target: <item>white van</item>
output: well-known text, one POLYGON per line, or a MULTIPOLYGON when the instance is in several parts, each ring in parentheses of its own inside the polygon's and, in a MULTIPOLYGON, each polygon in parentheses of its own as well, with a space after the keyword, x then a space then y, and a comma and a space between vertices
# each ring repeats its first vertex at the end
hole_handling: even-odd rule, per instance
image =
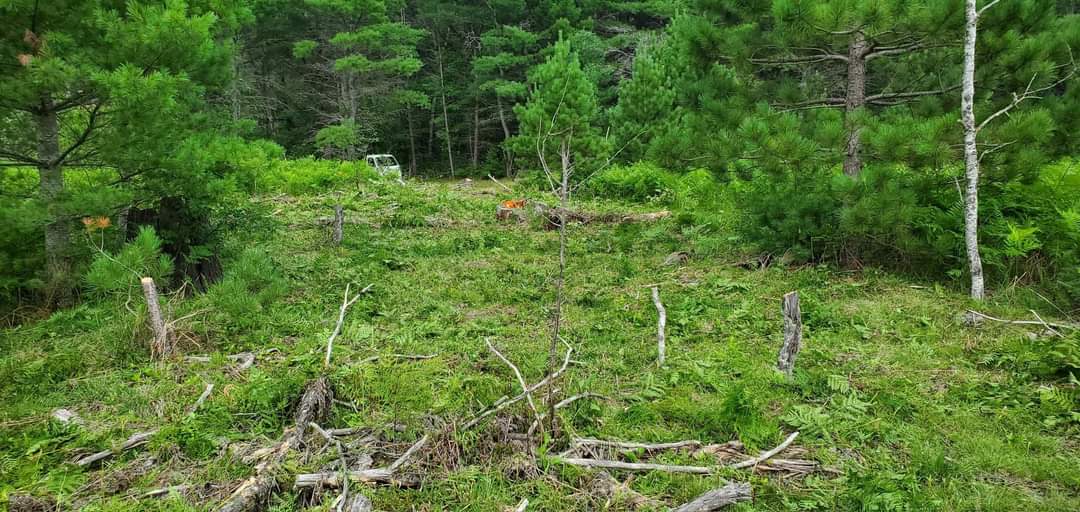
POLYGON ((366 163, 369 165, 381 175, 386 176, 391 176, 400 181, 402 178, 402 174, 400 165, 396 159, 392 154, 377 154, 366 156, 366 163))

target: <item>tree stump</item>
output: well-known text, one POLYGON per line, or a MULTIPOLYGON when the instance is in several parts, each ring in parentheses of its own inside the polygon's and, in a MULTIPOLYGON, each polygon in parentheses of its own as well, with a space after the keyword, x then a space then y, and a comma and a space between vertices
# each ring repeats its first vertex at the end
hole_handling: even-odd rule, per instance
POLYGON ((340 245, 343 240, 343 228, 344 220, 343 205, 335 205, 334 208, 335 214, 333 222, 333 241, 336 245, 340 245))
POLYGON ((145 277, 141 279, 141 283, 147 305, 149 319, 154 336, 151 346, 151 353, 154 358, 164 358, 172 355, 174 348, 170 340, 162 314, 158 299, 158 295, 153 278, 149 277, 145 277))
POLYGON ((798 292, 794 291, 783 295, 782 307, 784 322, 784 343, 779 353, 777 367, 781 371, 790 376, 793 370, 798 353, 801 347, 802 337, 802 323, 798 292))

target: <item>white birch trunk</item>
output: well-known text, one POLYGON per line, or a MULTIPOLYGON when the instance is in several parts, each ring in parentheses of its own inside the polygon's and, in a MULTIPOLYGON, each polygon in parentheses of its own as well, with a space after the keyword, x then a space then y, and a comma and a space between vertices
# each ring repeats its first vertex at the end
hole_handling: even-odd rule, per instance
POLYGON ((976 0, 966 0, 966 20, 964 50, 961 118, 964 129, 964 149, 966 172, 966 188, 964 196, 965 208, 965 242, 971 277, 971 298, 979 300, 984 299, 984 289, 982 263, 979 251, 978 232, 978 202, 979 156, 976 142, 977 130, 974 112, 974 86, 975 52, 978 12, 976 8, 976 0))

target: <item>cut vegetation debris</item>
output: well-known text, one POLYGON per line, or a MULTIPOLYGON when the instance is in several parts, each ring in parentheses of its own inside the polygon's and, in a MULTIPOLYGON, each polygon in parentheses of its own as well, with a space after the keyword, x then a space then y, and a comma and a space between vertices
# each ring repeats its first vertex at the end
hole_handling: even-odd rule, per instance
POLYGON ((492 198, 516 183, 477 179, 468 189, 442 183, 372 184, 358 194, 255 198, 252 209, 271 205, 276 212, 262 230, 232 231, 224 279, 201 294, 172 299, 166 317, 189 318, 176 356, 152 361, 154 333, 137 307, 141 291, 85 304, 3 332, 0 340, 0 493, 10 510, 176 511, 425 510, 996 510, 1073 511, 1080 502, 1077 387, 1053 364, 1076 347, 1076 330, 1006 296, 978 305, 986 322, 971 326, 956 315, 972 306, 962 294, 872 271, 853 273, 817 266, 759 265, 748 271, 723 226, 705 231, 631 205, 577 201, 580 211, 622 211, 592 218, 645 219, 649 222, 590 222, 566 226, 566 279, 556 365, 548 364, 559 233, 502 223, 491 216, 492 198), (343 222, 340 246, 330 244, 317 219, 338 204, 363 223, 343 222), (453 220, 448 225, 425 222, 431 216, 453 220), (352 283, 379 283, 357 293, 352 283))

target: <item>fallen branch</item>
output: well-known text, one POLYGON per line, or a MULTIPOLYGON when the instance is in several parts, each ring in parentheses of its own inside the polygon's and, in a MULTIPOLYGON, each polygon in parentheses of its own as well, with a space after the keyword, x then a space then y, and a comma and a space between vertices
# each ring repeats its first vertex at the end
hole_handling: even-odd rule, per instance
POLYGON ((486 176, 502 188, 508 192, 513 192, 513 190, 509 187, 505 185, 500 182, 490 174, 486 176))
POLYGON ((707 475, 714 473, 714 468, 697 466, 672 465, 649 463, 633 463, 618 461, 598 459, 575 458, 556 456, 551 458, 554 462, 570 465, 593 468, 614 469, 632 471, 659 471, 675 473, 703 474, 707 475))
POLYGON ((632 489, 627 483, 620 482, 605 471, 600 471, 595 476, 589 488, 590 495, 605 498, 607 502, 604 508, 609 509, 613 501, 628 510, 636 510, 640 508, 653 509, 661 509, 661 503, 632 489))
POLYGON ((1056 330, 1040 316, 1037 312, 1033 310, 1029 310, 1036 318, 1040 322, 1042 323, 1049 332, 1058 337, 1063 337, 1065 336, 1056 330))
POLYGON ((407 451, 386 468, 389 472, 393 473, 394 472, 408 461, 416 452, 426 444, 430 437, 426 434, 424 436, 410 447, 407 451))
MULTIPOLYGON (((335 445, 338 454, 342 472, 348 471, 348 464, 345 455, 346 450, 340 441, 339 441, 332 435, 322 428, 315 422, 310 422, 308 425, 329 443, 335 445)), ((349 490, 347 479, 341 493, 335 501, 335 505, 334 509, 338 512, 341 512, 347 498, 349 490)))
POLYGON ((102 460, 123 452, 127 450, 141 446, 147 443, 152 436, 157 433, 157 429, 149 431, 134 434, 119 446, 114 449, 102 451, 83 457, 75 461, 76 466, 85 467, 102 460))
MULTIPOLYGON (((226 359, 240 363, 235 370, 242 371, 248 369, 254 364, 256 357, 254 353, 250 352, 244 352, 225 356, 226 359)), ((213 359, 209 356, 188 355, 184 357, 184 360, 189 362, 208 363, 213 359)))
POLYGON ((346 310, 364 294, 372 288, 373 284, 369 284, 364 288, 350 300, 349 295, 350 284, 347 283, 343 302, 340 308, 336 325, 332 333, 328 339, 324 363, 324 367, 328 368, 330 364, 333 346, 334 341, 340 333, 344 321, 346 310))
POLYGON ((575 446, 598 446, 628 450, 635 450, 640 449, 647 452, 667 450, 675 450, 690 447, 698 447, 702 446, 702 442, 695 440, 688 440, 675 442, 661 443, 645 443, 622 441, 605 440, 590 438, 576 438, 571 442, 575 446))
POLYGON ((374 362, 383 358, 391 358, 411 360, 428 360, 437 357, 437 354, 423 355, 395 354, 391 354, 386 356, 372 356, 362 360, 358 363, 367 363, 374 362))
POLYGON ((561 219, 582 224, 597 223, 628 223, 657 221, 671 216, 671 212, 666 210, 655 212, 638 214, 630 213, 615 213, 595 214, 575 211, 560 207, 553 207, 538 202, 534 204, 534 211, 546 220, 546 227, 551 230, 558 227, 561 219))
POLYGON ((332 400, 332 393, 327 379, 324 377, 310 381, 307 385, 296 411, 293 425, 285 430, 280 441, 271 449, 268 456, 255 467, 255 473, 241 484, 216 510, 220 512, 245 512, 257 510, 263 505, 276 487, 276 472, 288 454, 299 446, 310 423, 316 422, 329 411, 332 400))
POLYGON ((752 500, 752 489, 749 483, 733 482, 719 488, 707 492, 699 496, 693 500, 672 510, 672 512, 708 512, 717 510, 726 506, 740 502, 752 500))
POLYGON ((779 453, 789 446, 795 439, 799 435, 799 431, 795 431, 790 435, 781 443, 772 449, 762 453, 757 457, 728 466, 729 468, 736 469, 740 469, 754 466, 770 458, 779 453))
POLYGON ((314 488, 347 488, 348 482, 377 483, 389 484, 404 487, 410 487, 420 484, 416 479, 398 477, 397 470, 407 463, 429 440, 429 435, 424 435, 398 458, 386 467, 353 471, 327 472, 304 474, 297 475, 293 487, 297 489, 314 488))
POLYGON ((534 415, 536 424, 542 424, 542 419, 533 399, 528 385, 518 367, 514 364, 493 346, 490 340, 486 340, 487 347, 502 361, 511 368, 517 379, 528 404, 534 415))
POLYGON ((208 398, 212 392, 214 388, 214 383, 208 383, 205 388, 205 389, 190 409, 188 415, 189 416, 193 416, 198 409, 208 398))
POLYGON ((1080 325, 1068 323, 1055 323, 1042 321, 1024 320, 1009 320, 997 318, 972 310, 966 310, 969 314, 1000 323, 1020 325, 1032 325, 1047 326, 1062 329, 1070 329, 1075 330, 1080 329, 1080 325))
MULTIPOLYGON (((391 485, 399 487, 419 487, 420 481, 411 477, 400 477, 390 472, 385 468, 370 469, 349 471, 344 473, 344 478, 354 483, 375 483, 391 485)), ((343 474, 339 472, 322 472, 322 473, 297 474, 293 487, 297 490, 315 488, 340 488, 343 484, 343 474)))
MULTIPOLYGON (((555 404, 554 409, 557 410, 565 407, 579 400, 587 398, 607 398, 602 395, 589 392, 578 394, 567 398, 555 404)), ((546 417, 546 414, 541 413, 539 418, 536 419, 531 425, 528 431, 527 437, 531 438, 533 433, 540 425, 542 418, 546 417)))
POLYGON ((568 367, 573 349, 568 345, 562 366, 556 371, 535 384, 527 388, 526 391, 512 398, 501 398, 486 410, 480 413, 461 427, 462 431, 468 429, 476 425, 489 416, 525 398, 537 390, 547 385, 562 375, 568 367))
POLYGON ((658 366, 663 366, 665 361, 666 349, 665 340, 666 342, 666 333, 665 335, 667 317, 665 308, 660 299, 658 286, 653 286, 651 289, 652 300, 658 312, 658 331, 657 335, 658 353, 658 358, 657 362, 658 366))
POLYGON ((529 502, 528 498, 523 498, 513 510, 513 512, 525 512, 528 506, 529 502))
POLYGON ((176 485, 150 490, 138 496, 141 499, 159 497, 168 495, 174 492, 180 493, 192 487, 188 485, 176 485))

